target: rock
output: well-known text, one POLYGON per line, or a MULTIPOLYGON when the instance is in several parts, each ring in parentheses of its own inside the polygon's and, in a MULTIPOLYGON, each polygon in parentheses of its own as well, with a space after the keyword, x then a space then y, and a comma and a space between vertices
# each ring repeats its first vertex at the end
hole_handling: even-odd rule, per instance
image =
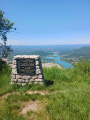
POLYGON ((42 67, 40 57, 39 55, 16 55, 18 56, 14 56, 14 58, 12 68, 12 80, 13 82, 17 81, 18 84, 23 85, 25 84, 23 83, 27 83, 32 84, 30 83, 35 83, 35 84, 40 82, 44 82, 42 67))

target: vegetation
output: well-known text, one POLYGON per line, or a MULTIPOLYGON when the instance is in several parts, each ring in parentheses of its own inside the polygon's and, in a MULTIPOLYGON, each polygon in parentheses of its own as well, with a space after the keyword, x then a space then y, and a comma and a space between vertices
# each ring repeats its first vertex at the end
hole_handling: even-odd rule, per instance
MULTIPOLYGON (((51 55, 52 55, 52 53, 47 51, 41 50, 34 51, 36 50, 32 51, 32 50, 28 48, 28 51, 27 48, 25 49, 24 47, 24 50, 21 49, 19 50, 18 46, 16 50, 14 49, 12 54, 9 55, 8 59, 11 60, 12 60, 15 55, 40 55, 43 60, 46 56, 51 55)), ((26 47, 28 46, 24 46, 26 47)), ((22 47, 21 46, 21 48, 22 48, 22 47)))
POLYGON ((69 69, 60 69, 56 67, 50 68, 43 68, 44 76, 46 80, 46 84, 41 86, 39 85, 27 85, 23 87, 15 84, 12 86, 10 85, 11 73, 11 67, 6 65, 7 64, 3 64, 3 68, 4 69, 0 68, 0 102, 0 120, 46 120, 89 120, 90 116, 89 111, 90 105, 89 107, 90 101, 90 90, 89 92, 90 86, 90 61, 84 62, 86 61, 80 61, 73 66, 76 66, 72 69, 68 68, 69 69), (41 105, 41 106, 40 110, 36 111, 28 111, 27 114, 22 115, 21 112, 21 110, 25 107, 24 104, 29 102, 30 101, 36 101, 38 100, 39 101, 39 105, 41 105), (29 91, 36 91, 34 90, 41 91, 47 91, 50 93, 43 96, 39 94, 31 94, 26 93, 27 89, 29 91), (10 93, 9 94, 6 98, 5 95, 6 93, 10 93))
POLYGON ((60 52, 60 54, 63 61, 64 60, 68 62, 76 62, 81 59, 90 60, 90 46, 86 47, 82 47, 78 49, 71 51, 63 53, 62 52, 62 56, 60 52))
MULTIPOLYGON (((12 50, 11 50, 10 46, 8 46, 6 45, 7 41, 7 33, 10 32, 11 28, 12 30, 13 28, 14 23, 10 22, 8 19, 4 18, 4 11, 3 13, 1 9, 0 12, 0 36, 3 42, 4 43, 0 43, 0 48, 1 58, 4 57, 4 58, 8 57, 8 56, 12 50)), ((16 29, 15 27, 14 30, 16 29)))

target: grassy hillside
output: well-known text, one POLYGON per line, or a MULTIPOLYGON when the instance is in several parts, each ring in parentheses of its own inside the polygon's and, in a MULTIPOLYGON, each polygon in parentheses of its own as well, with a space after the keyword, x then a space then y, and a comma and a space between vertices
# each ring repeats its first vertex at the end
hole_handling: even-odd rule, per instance
POLYGON ((62 59, 70 62, 76 62, 81 59, 83 59, 90 60, 90 46, 88 47, 84 47, 71 51, 65 53, 61 55, 62 59))
POLYGON ((88 62, 83 61, 76 64, 74 69, 60 69, 55 67, 51 68, 43 68, 44 76, 46 80, 46 84, 41 86, 39 85, 27 85, 23 87, 18 85, 14 85, 12 86, 10 85, 11 73, 11 69, 9 66, 5 65, 5 67, 3 64, 3 69, 1 69, 0 74, 0 120, 89 120, 90 118, 89 107, 90 109, 90 90, 89 92, 90 86, 90 61, 88 62), (33 110, 29 111, 25 114, 20 113, 25 106, 25 105, 29 103, 30 102, 39 102, 38 105, 39 105, 38 110, 34 111, 33 110), (30 94, 26 93, 26 91, 37 91, 48 92, 48 94, 44 95, 38 94, 40 93, 30 94))

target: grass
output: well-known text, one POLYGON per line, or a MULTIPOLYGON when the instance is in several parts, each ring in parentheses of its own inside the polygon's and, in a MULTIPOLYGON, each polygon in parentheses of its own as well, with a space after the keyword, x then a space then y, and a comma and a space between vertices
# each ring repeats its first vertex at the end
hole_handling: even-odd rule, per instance
POLYGON ((87 72, 82 70, 77 67, 76 67, 73 69, 67 68, 69 69, 60 69, 56 67, 48 68, 43 68, 44 76, 46 80, 46 84, 41 86, 41 85, 27 85, 23 87, 15 84, 14 86, 10 85, 11 73, 11 68, 8 66, 1 71, 0 76, 0 96, 1 94, 0 103, 0 120, 45 120, 89 120, 90 118, 90 109, 89 111, 90 105, 90 79, 89 69, 86 70, 88 70, 87 72), (24 115, 20 114, 20 112, 24 106, 24 103, 31 101, 36 101, 34 100, 39 100, 40 104, 42 107, 43 108, 37 111, 28 111, 27 114, 24 115), (47 91, 51 93, 51 94, 43 96, 39 94, 33 94, 31 95, 24 93, 28 90, 32 91, 36 90, 43 91, 47 91), (7 98, 3 98, 2 95, 12 92, 7 98))
MULTIPOLYGON (((11 75, 11 67, 10 67, 6 65, 5 65, 1 71, 0 72, 0 96, 7 93, 12 91, 12 86, 10 85, 11 75)), ((1 66, 0 65, 0 67, 1 67, 1 66)))

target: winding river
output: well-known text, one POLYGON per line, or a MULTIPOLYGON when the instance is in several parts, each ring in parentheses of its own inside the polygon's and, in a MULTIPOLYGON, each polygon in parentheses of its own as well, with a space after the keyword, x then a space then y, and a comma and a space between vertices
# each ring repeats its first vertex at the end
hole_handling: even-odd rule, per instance
POLYGON ((53 63, 57 63, 62 65, 64 68, 69 68, 67 67, 73 68, 73 66, 71 64, 61 60, 60 57, 60 55, 56 54, 52 54, 56 57, 45 57, 46 59, 50 59, 54 60, 53 63))

